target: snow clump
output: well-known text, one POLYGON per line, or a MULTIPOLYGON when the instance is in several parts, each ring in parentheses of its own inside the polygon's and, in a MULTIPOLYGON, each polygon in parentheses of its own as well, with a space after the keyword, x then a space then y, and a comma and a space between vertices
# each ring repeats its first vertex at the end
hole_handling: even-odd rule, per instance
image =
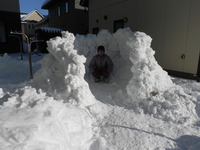
POLYGON ((8 150, 36 150, 34 149, 43 150, 88 150, 94 138, 94 132, 93 127, 94 121, 85 109, 69 104, 64 105, 62 101, 56 101, 53 97, 49 97, 44 93, 40 90, 38 91, 34 88, 27 86, 17 90, 13 95, 9 97, 7 102, 4 103, 0 110, 1 115, 0 126, 0 132, 1 136, 0 141, 0 149, 8 150))
POLYGON ((40 87, 43 90, 49 95, 53 95, 57 99, 64 99, 64 102, 68 102, 80 105, 82 107, 91 105, 95 103, 95 99, 89 89, 88 83, 84 80, 85 68, 84 64, 86 60, 85 56, 78 55, 76 50, 74 50, 74 45, 73 45, 75 38, 73 34, 68 32, 62 32, 62 38, 58 37, 54 38, 47 42, 48 46, 48 50, 50 54, 45 57, 41 62, 42 68, 34 75, 34 79, 33 83, 36 87, 40 87))

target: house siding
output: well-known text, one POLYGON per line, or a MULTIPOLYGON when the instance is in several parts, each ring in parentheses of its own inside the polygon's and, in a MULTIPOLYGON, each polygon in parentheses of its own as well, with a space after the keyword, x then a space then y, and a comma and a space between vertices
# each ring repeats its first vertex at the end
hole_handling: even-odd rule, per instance
MULTIPOLYGON (((35 37, 35 27, 37 22, 31 21, 33 22, 22 22, 21 25, 22 29, 22 33, 26 34, 29 38, 35 37)), ((24 40, 25 42, 26 40, 25 36, 24 38, 23 36, 24 40)))
MULTIPOLYGON (((35 32, 37 23, 43 19, 45 17, 41 14, 36 10, 35 10, 31 12, 25 16, 22 17, 22 21, 21 23, 22 29, 22 33, 26 34, 29 38, 36 37, 36 36, 35 32)), ((25 42, 26 42, 26 38, 24 37, 23 37, 25 42)))
POLYGON ((113 28, 114 21, 122 19, 127 18, 127 22, 124 22, 124 27, 130 27, 134 31, 141 31, 146 33, 152 37, 152 47, 156 52, 155 56, 157 61, 164 69, 188 73, 197 74, 198 70, 199 55, 200 41, 199 43, 200 35, 200 16, 199 18, 200 10, 200 1, 198 0, 134 0, 113 0, 109 1, 105 0, 89 0, 89 31, 91 34, 94 28, 107 29, 111 32, 113 32, 113 28), (181 57, 184 54, 185 58, 181 57))
POLYGON ((85 11, 81 9, 75 9, 75 5, 77 7, 74 0, 69 0, 68 3, 69 8, 68 12, 65 12, 65 5, 66 1, 60 1, 48 8, 49 12, 49 25, 50 27, 59 28, 63 30, 66 30, 75 34, 84 34, 88 33, 88 25, 89 27, 88 20, 88 12, 85 11), (58 16, 58 5, 60 8, 60 16, 58 16))
POLYGON ((20 14, 19 12, 15 12, 11 11, 12 12, 5 11, 1 11, 0 9, 0 22, 3 22, 5 26, 5 35, 6 41, 4 42, 0 42, 0 52, 1 54, 6 53, 12 53, 19 52, 20 50, 20 43, 18 39, 14 37, 8 36, 10 35, 10 31, 21 31, 20 14))

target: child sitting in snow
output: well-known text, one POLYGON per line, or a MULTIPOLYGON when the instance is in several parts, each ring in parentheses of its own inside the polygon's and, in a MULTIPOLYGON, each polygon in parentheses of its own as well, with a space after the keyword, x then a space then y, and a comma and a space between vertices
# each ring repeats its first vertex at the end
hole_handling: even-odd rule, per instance
POLYGON ((113 69, 113 63, 111 59, 108 55, 105 54, 105 50, 104 46, 98 46, 97 52, 98 54, 93 57, 89 65, 90 72, 91 72, 94 77, 95 82, 99 82, 100 80, 100 76, 103 76, 104 79, 107 79, 112 71, 113 69))

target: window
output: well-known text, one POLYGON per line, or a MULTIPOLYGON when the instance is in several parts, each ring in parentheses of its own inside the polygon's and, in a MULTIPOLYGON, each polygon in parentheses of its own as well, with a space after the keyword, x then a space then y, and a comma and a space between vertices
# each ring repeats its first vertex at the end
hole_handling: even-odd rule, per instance
POLYGON ((61 7, 59 6, 58 5, 57 10, 58 16, 62 15, 61 14, 61 7))
POLYGON ((34 30, 35 28, 35 24, 33 23, 28 23, 28 29, 30 30, 34 30))
POLYGON ((114 30, 112 31, 116 32, 118 29, 123 28, 124 28, 124 20, 122 19, 120 20, 118 20, 114 21, 114 30))
POLYGON ((69 5, 67 1, 65 4, 65 12, 68 13, 69 11, 69 5))
POLYGON ((0 21, 0 44, 2 42, 6 42, 6 37, 5 26, 4 22, 0 21))
POLYGON ((35 29, 35 24, 32 24, 32 29, 35 29))
POLYGON ((28 25, 28 29, 31 29, 31 25, 29 23, 28 25))

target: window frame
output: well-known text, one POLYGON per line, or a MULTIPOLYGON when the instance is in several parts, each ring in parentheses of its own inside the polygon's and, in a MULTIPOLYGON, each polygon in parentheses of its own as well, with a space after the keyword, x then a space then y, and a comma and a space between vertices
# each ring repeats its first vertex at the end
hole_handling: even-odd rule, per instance
POLYGON ((69 11, 69 2, 67 0, 65 3, 65 13, 68 13, 69 11))
POLYGON ((32 27, 31 23, 28 23, 28 29, 31 30, 32 28, 32 27))
POLYGON ((59 4, 57 7, 57 16, 61 16, 61 6, 59 4))

